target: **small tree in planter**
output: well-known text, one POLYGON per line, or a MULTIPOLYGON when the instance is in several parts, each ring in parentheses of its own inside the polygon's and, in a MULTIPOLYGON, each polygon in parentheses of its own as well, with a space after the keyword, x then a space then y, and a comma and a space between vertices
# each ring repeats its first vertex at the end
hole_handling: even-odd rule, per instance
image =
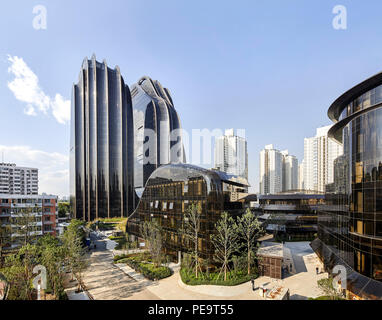
POLYGON ((162 234, 162 230, 159 224, 155 222, 151 221, 146 221, 140 226, 140 230, 142 237, 147 245, 152 257, 155 266, 158 267, 162 264, 162 249, 163 245, 162 234))
POLYGON ((246 213, 237 219, 237 224, 239 237, 245 242, 245 246, 247 254, 247 268, 248 276, 251 272, 251 264, 252 259, 250 258, 255 258, 255 252, 256 247, 255 240, 263 234, 263 230, 260 223, 256 217, 252 213, 248 208, 246 213))
POLYGON ((227 281, 227 275, 229 271, 229 264, 232 260, 233 253, 237 250, 238 244, 237 245, 238 236, 237 227, 234 220, 227 212, 223 212, 219 221, 215 225, 217 232, 216 234, 211 236, 212 243, 215 247, 215 260, 221 264, 221 267, 218 278, 219 278, 222 272, 224 275, 224 281, 227 281))
POLYGON ((186 211, 184 217, 184 224, 181 230, 182 235, 184 235, 185 239, 190 241, 193 246, 193 250, 192 250, 191 254, 195 268, 195 277, 198 278, 198 273, 201 269, 199 263, 199 256, 198 247, 199 235, 201 223, 201 209, 199 205, 192 204, 186 211))

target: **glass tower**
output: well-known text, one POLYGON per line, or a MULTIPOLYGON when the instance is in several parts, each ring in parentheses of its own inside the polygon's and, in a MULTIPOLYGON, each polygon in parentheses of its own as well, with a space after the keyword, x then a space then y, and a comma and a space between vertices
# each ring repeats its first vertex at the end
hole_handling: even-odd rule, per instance
POLYGON ((92 60, 85 59, 80 72, 78 84, 74 84, 72 94, 70 165, 70 187, 72 212, 75 218, 91 221, 97 218, 116 217, 126 217, 135 209, 134 182, 134 171, 133 152, 134 134, 132 105, 129 87, 125 84, 118 67, 113 70, 108 67, 106 61, 98 62, 93 54, 92 60))
POLYGON ((329 131, 328 136, 343 144, 344 153, 334 161, 334 182, 326 186, 326 205, 320 210, 318 220, 318 238, 311 245, 322 259, 329 272, 336 265, 344 265, 347 269, 347 287, 355 296, 368 299, 382 299, 382 72, 356 86, 337 99, 329 109, 328 115, 335 123, 329 131))
POLYGON ((133 109, 134 123, 134 185, 137 191, 145 186, 146 182, 155 169, 162 165, 172 163, 184 163, 185 159, 181 131, 181 125, 179 117, 174 107, 172 98, 168 89, 162 87, 160 83, 145 76, 140 79, 137 83, 131 86, 131 93, 133 109))

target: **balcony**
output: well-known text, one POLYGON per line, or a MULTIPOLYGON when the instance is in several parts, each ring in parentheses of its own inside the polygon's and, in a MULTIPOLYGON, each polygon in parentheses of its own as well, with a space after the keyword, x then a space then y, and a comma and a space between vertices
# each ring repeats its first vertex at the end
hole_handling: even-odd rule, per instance
POLYGON ((6 207, 10 208, 11 206, 11 204, 9 203, 0 203, 0 207, 6 207))

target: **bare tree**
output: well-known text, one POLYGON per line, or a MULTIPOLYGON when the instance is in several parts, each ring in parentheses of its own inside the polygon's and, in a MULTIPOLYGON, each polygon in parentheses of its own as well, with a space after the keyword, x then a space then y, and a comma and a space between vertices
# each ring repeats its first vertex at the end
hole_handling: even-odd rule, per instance
POLYGON ((227 279, 227 274, 229 270, 229 263, 231 262, 233 253, 237 250, 237 242, 238 238, 237 227, 234 220, 227 212, 223 212, 219 221, 215 225, 217 233, 211 237, 213 243, 215 247, 215 260, 221 264, 221 269, 219 275, 223 272, 224 274, 224 281, 228 280, 227 279))
POLYGON ((159 267, 162 262, 162 251, 163 243, 162 234, 162 230, 159 224, 155 222, 151 221, 145 221, 140 227, 140 232, 150 252, 155 266, 159 267))
POLYGON ((30 207, 19 209, 20 210, 15 209, 15 216, 13 219, 13 224, 15 224, 17 228, 15 233, 19 236, 24 239, 24 245, 26 245, 33 242, 37 237, 35 233, 37 230, 36 222, 36 218, 35 214, 37 213, 39 209, 36 204, 35 208, 30 207))
POLYGON ((245 240, 245 245, 247 253, 247 263, 248 275, 250 274, 251 262, 251 256, 253 257, 255 254, 254 250, 256 246, 255 243, 255 239, 262 235, 263 231, 261 224, 258 220, 252 213, 248 208, 246 213, 240 217, 238 217, 237 225, 238 229, 239 236, 244 242, 245 240))
POLYGON ((195 265, 195 277, 198 278, 198 272, 200 268, 199 262, 199 258, 198 245, 200 228, 201 218, 201 209, 199 205, 192 204, 186 211, 184 217, 184 225, 180 232, 185 236, 185 238, 193 244, 193 250, 192 255, 195 265))

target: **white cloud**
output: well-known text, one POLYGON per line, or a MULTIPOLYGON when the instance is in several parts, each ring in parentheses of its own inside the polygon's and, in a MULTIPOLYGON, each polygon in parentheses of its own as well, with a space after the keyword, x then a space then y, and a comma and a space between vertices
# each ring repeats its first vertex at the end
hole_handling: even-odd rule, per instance
POLYGON ((27 104, 25 105, 24 113, 31 116, 36 116, 39 112, 46 114, 50 111, 59 123, 66 124, 70 119, 70 100, 65 100, 58 92, 53 99, 49 96, 41 89, 37 75, 30 69, 23 59, 16 56, 12 56, 8 55, 8 60, 11 64, 7 71, 15 77, 12 81, 8 82, 8 87, 13 93, 16 99, 27 104))
POLYGON ((6 146, 0 145, 0 154, 4 153, 4 161, 14 163, 19 166, 33 167, 39 169, 39 192, 40 194, 44 192, 48 194, 52 194, 60 196, 65 196, 69 195, 69 156, 61 153, 53 152, 51 153, 34 149, 28 146, 6 146))

